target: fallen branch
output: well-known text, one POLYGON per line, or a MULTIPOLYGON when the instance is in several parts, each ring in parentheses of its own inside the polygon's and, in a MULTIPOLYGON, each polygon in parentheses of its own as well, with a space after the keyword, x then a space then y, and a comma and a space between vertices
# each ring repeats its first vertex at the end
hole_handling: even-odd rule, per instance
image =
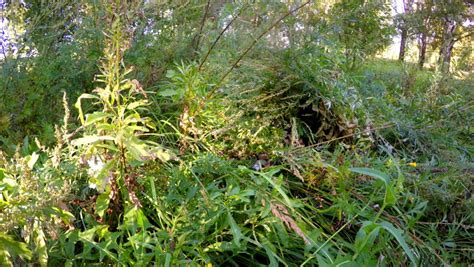
MULTIPOLYGON (((330 140, 324 141, 319 143, 306 146, 298 147, 295 149, 302 148, 315 147, 331 143, 335 141, 343 139, 354 136, 357 134, 361 134, 359 133, 351 133, 353 134, 349 134, 339 137, 330 140)), ((362 133, 372 132, 377 130, 390 128, 396 125, 394 124, 387 124, 379 127, 367 129, 363 130, 362 133)))

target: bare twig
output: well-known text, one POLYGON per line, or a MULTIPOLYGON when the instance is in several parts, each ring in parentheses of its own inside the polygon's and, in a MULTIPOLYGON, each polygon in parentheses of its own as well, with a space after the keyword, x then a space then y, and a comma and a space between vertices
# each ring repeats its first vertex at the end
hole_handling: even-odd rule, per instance
POLYGON ((474 229, 474 225, 467 225, 459 223, 440 222, 416 222, 417 224, 426 225, 436 225, 436 226, 440 225, 457 226, 461 227, 462 228, 467 230, 472 229, 474 229))
POLYGON ((76 130, 71 133, 67 135, 66 134, 66 139, 70 141, 71 140, 81 131, 86 128, 82 125, 83 126, 78 127, 76 130))
POLYGON ((211 98, 212 96, 217 90, 221 84, 225 79, 235 68, 238 64, 246 55, 256 44, 257 42, 271 30, 287 17, 291 15, 305 6, 311 2, 311 0, 309 0, 302 4, 296 8, 291 10, 284 15, 278 19, 273 23, 264 31, 256 38, 254 40, 250 45, 238 58, 231 67, 221 78, 214 86, 207 95, 206 98, 207 99, 211 98))
MULTIPOLYGON (((353 134, 349 134, 335 138, 330 140, 324 141, 319 143, 301 147, 297 147, 296 149, 301 148, 316 147, 322 145, 331 143, 335 141, 343 139, 354 136, 360 133, 351 133, 353 134)), ((372 132, 377 130, 390 128, 396 125, 392 123, 393 124, 387 124, 379 127, 367 129, 363 130, 362 133, 372 132)))
MULTIPOLYGON (((441 168, 418 168, 410 172, 410 173, 414 173, 429 172, 433 174, 443 174, 448 172, 453 169, 445 167, 441 168)), ((474 168, 465 168, 461 169, 455 169, 456 171, 460 171, 463 173, 470 174, 474 174, 474 168)))
MULTIPOLYGON (((413 233, 409 231, 407 231, 407 233, 413 240, 416 244, 425 246, 433 255, 438 258, 438 260, 446 265, 448 265, 438 253, 424 242, 423 240, 418 237, 413 233)), ((383 211, 383 214, 387 220, 388 220, 398 227, 399 229, 403 229, 405 227, 399 221, 396 217, 391 215, 385 211, 383 211)), ((368 203, 368 201, 364 196, 359 194, 354 191, 351 192, 356 196, 356 198, 365 203, 368 203)))
POLYGON ((196 41, 194 48, 196 51, 199 47, 199 45, 202 33, 203 28, 209 11, 211 3, 210 2, 212 1, 208 0, 207 3, 204 15, 201 21, 201 22, 200 26, 199 31, 195 38, 197 38, 196 41))
POLYGON ((214 48, 217 43, 223 35, 233 23, 240 15, 244 8, 241 8, 239 11, 231 20, 220 33, 211 46, 207 52, 205 56, 199 65, 198 70, 200 71, 203 65, 206 61, 209 55, 214 48))

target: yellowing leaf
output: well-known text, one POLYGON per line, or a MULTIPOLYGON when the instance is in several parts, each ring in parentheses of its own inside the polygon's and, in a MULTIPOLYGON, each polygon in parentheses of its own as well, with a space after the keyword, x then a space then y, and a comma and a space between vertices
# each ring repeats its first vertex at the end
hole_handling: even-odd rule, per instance
POLYGON ((27 164, 30 169, 34 169, 33 168, 35 164, 39 158, 39 155, 38 154, 34 152, 31 156, 28 156, 29 159, 28 160, 27 164))
POLYGON ((144 101, 136 101, 134 102, 133 102, 129 104, 128 103, 127 109, 129 110, 133 110, 138 107, 146 105, 146 102, 144 101))
POLYGON ((84 99, 98 99, 98 97, 94 95, 90 94, 82 94, 77 100, 74 106, 78 109, 79 114, 79 118, 82 124, 84 125, 85 121, 84 120, 83 109, 82 111, 81 100, 84 99))
POLYGON ((162 161, 164 162, 169 161, 172 157, 173 156, 169 153, 164 151, 165 150, 161 150, 156 152, 155 153, 156 157, 162 161))

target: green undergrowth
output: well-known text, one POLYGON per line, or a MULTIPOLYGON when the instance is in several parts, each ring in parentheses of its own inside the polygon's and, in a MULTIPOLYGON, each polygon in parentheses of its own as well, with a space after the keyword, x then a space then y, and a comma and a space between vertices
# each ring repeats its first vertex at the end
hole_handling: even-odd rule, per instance
POLYGON ((40 139, 25 139, 21 145, 8 144, 9 155, 2 153, 0 160, 0 263, 6 266, 27 264, 77 266, 91 265, 134 266, 264 266, 395 266, 468 265, 473 260, 472 141, 472 79, 442 78, 437 72, 417 69, 412 65, 380 60, 368 61, 356 70, 345 68, 344 56, 338 52, 326 55, 324 48, 306 47, 255 63, 252 58, 245 61, 235 74, 220 84, 212 71, 200 71, 197 63, 185 62, 167 70, 164 79, 147 88, 134 78, 149 76, 127 67, 125 53, 131 39, 122 30, 118 18, 108 33, 95 89, 73 100, 79 120, 71 119, 67 97, 63 99, 65 114, 62 124, 54 128, 54 145, 45 146, 40 139))

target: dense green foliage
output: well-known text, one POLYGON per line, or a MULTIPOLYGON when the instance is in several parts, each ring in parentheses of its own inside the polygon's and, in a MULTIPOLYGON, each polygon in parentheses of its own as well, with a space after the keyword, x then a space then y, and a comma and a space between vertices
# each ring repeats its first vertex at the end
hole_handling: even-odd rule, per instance
POLYGON ((451 76, 442 66, 435 70, 420 69, 416 64, 374 58, 388 45, 394 32, 388 1, 341 0, 324 3, 298 2, 168 1, 57 1, 2 2, 2 19, 8 19, 8 35, 2 49, 0 91, 0 265, 78 266, 99 265, 124 266, 408 266, 469 265, 474 259, 474 235, 472 108, 474 77, 468 72, 451 76))

